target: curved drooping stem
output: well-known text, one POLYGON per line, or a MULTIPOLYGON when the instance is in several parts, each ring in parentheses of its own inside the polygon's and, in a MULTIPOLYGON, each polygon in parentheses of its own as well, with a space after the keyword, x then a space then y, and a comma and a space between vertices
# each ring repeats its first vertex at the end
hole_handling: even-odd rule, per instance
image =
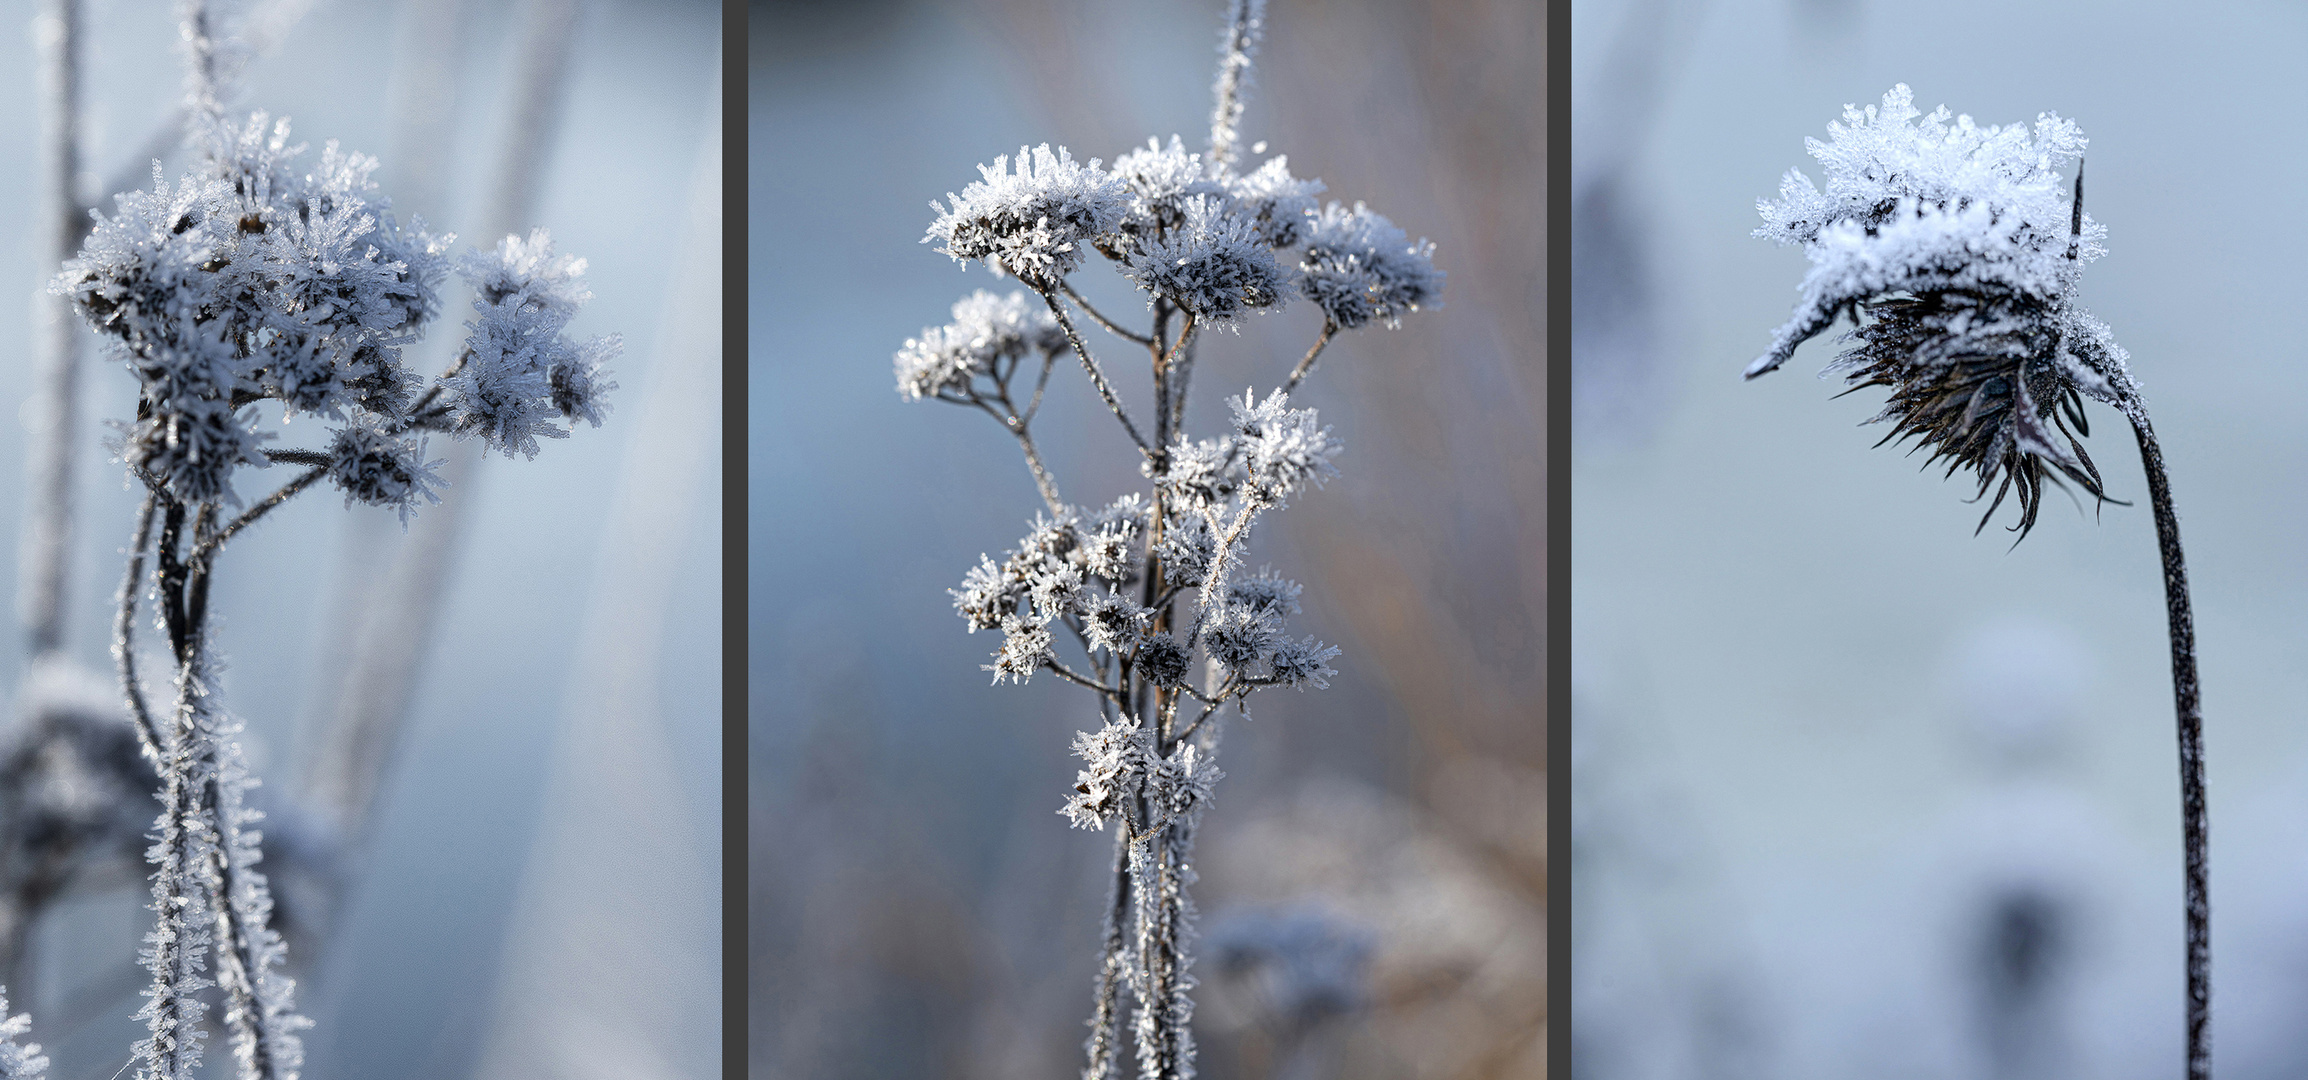
POLYGON ((2187 1010, 2187 1080, 2207 1080, 2210 1076, 2209 1020, 2210 964, 2209 909, 2207 879, 2208 836, 2200 707, 2191 605, 2180 538, 2161 453, 2144 409, 2134 399, 2125 406, 2140 448, 2159 540, 2167 605, 2178 736, 2185 856, 2187 1010))

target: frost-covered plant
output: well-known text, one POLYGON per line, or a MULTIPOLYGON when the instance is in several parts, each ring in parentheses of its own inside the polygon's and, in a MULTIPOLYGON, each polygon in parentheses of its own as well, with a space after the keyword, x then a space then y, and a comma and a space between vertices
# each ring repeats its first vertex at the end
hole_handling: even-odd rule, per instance
POLYGON ((1025 291, 975 293, 953 306, 953 321, 907 340, 894 359, 899 394, 975 407, 996 419, 1019 443, 1045 505, 1027 534, 999 559, 982 555, 950 595, 969 630, 1001 633, 989 665, 994 681, 1025 682, 1043 671, 1094 692, 1102 726, 1075 739, 1084 767, 1061 811, 1078 828, 1116 827, 1116 853, 1084 1077, 1118 1076, 1125 985, 1137 1004, 1129 1032, 1143 1078, 1193 1076, 1193 838, 1219 772, 1214 762, 1222 717, 1260 689, 1327 687, 1339 649, 1286 632, 1303 590, 1271 570, 1241 571, 1242 556, 1258 517, 1332 477, 1341 445, 1312 409, 1291 408, 1289 398, 1335 333, 1434 304, 1443 282, 1429 242, 1415 242, 1364 206, 1318 208, 1321 181, 1293 177, 1281 155, 1246 170, 1236 134, 1263 21, 1263 3, 1234 0, 1224 35, 1209 151, 1190 153, 1175 135, 1121 155, 1110 169, 1044 144, 980 167, 982 179, 939 204, 925 239, 958 261, 1018 279, 1025 291), (1142 458, 1148 486, 1100 505, 1066 503, 1030 432, 1053 369, 1070 352, 1142 458), (1275 391, 1231 399, 1228 424, 1205 438, 1185 434, 1186 396, 1202 332, 1285 307, 1294 297, 1312 300, 1325 316, 1318 339, 1275 391), (1135 415, 1119 398, 1070 313, 1075 310, 1144 352, 1152 370, 1153 401, 1135 415), (1146 294, 1152 326, 1134 331, 1092 309, 1068 280, 1095 252, 1146 294))
POLYGON ((2206 822, 2200 715, 2191 609, 2181 546, 2161 453, 2137 385, 2109 328, 2082 308, 2075 295, 2083 266, 2103 254, 2104 227, 2082 212, 2082 156, 2087 142, 2074 122, 2046 112, 2032 125, 1981 126, 1943 107, 1923 115, 1904 83, 1885 93, 1880 106, 1848 106, 1828 141, 1806 140, 1825 172, 1824 189, 1793 168, 1782 181, 1779 200, 1757 203, 1764 223, 1753 235, 1803 248, 1811 263, 1795 313, 1745 373, 1749 379, 1778 368, 1800 345, 1847 315, 1855 326, 1840 339, 1854 344, 1828 366, 1852 387, 1888 386, 1891 398, 1874 420, 1893 422, 1887 442, 1913 437, 1938 459, 1977 475, 1979 499, 1996 490, 1978 529, 2016 489, 2021 538, 2035 525, 2044 487, 2072 481, 2101 502, 2111 501, 2080 439, 2088 434, 2085 400, 2111 405, 2129 421, 2140 447, 2162 554, 2177 717, 2186 855, 2188 1076, 2208 1077, 2209 955, 2206 822), (2071 197, 2057 170, 2072 161, 2077 168, 2071 197))
POLYGON ((229 540, 274 508, 325 480, 354 502, 393 507, 402 518, 438 498, 427 436, 478 437, 507 455, 535 456, 541 439, 566 437, 579 421, 599 426, 607 410, 605 363, 619 348, 614 337, 575 342, 563 332, 586 298, 582 260, 555 254, 543 229, 464 256, 454 267, 476 292, 464 345, 447 371, 429 384, 402 359, 439 311, 451 237, 398 221, 369 178, 377 162, 328 142, 316 159, 291 140, 287 120, 227 118, 223 103, 237 45, 205 3, 188 2, 181 13, 190 69, 186 118, 199 166, 172 184, 155 163, 153 189, 122 194, 53 283, 139 382, 136 416, 119 424, 118 456, 146 493, 130 546, 113 646, 141 753, 158 771, 162 806, 149 852, 156 924, 141 955, 153 978, 139 1015, 151 1034, 135 1048, 139 1078, 185 1078, 201 1062, 205 986, 218 985, 240 1077, 294 1078, 303 1059, 292 982, 279 972, 286 946, 273 927, 255 810, 244 805, 253 777, 217 694, 207 599, 216 557, 229 540), (176 669, 170 708, 150 708, 134 665, 133 631, 151 560, 150 593, 176 669), (242 469, 299 468, 293 479, 249 503, 237 488, 242 469), (273 449, 272 411, 321 437, 314 448, 273 449))

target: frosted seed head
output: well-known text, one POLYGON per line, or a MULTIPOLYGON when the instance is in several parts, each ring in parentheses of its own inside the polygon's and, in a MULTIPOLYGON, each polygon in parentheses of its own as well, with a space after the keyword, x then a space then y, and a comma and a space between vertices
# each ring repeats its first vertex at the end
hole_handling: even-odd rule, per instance
POLYGON ((1092 649, 1103 649, 1116 654, 1123 654, 1137 648, 1146 638, 1147 630, 1152 621, 1153 612, 1136 604, 1117 593, 1102 591, 1092 595, 1086 595, 1078 606, 1085 637, 1092 649))
POLYGON ((1316 197, 1326 189, 1319 179, 1301 180, 1289 174, 1286 157, 1277 155, 1252 172, 1231 178, 1225 189, 1235 200, 1238 213, 1252 220, 1259 235, 1270 247, 1279 248, 1296 246, 1306 235, 1319 206, 1316 197))
POLYGON ((1015 289, 1004 297, 980 289, 952 306, 953 321, 945 326, 925 329, 920 337, 907 340, 894 359, 899 393, 908 400, 949 395, 967 398, 976 380, 995 376, 997 364, 1036 355, 1050 356, 1069 347, 1056 318, 1041 301, 1015 289))
POLYGON ((1150 636, 1137 658, 1137 668, 1152 685, 1164 688, 1174 688, 1184 685, 1190 665, 1190 658, 1186 649, 1168 631, 1150 636))
POLYGON ((422 504, 438 504, 441 500, 434 489, 443 482, 433 469, 445 462, 426 459, 423 440, 390 435, 374 419, 362 418, 349 423, 335 434, 328 451, 328 476, 345 494, 347 507, 356 502, 394 508, 405 527, 411 512, 422 504))
POLYGON ((2075 306, 2073 293, 2083 265, 2101 255, 2105 229, 2081 212, 2080 156, 2086 143, 2075 124, 2047 112, 2033 125, 1981 126, 1942 107, 1922 115, 1904 83, 1885 95, 1880 107, 1848 107, 1827 141, 1806 140, 1825 172, 1824 189, 1794 170, 1781 183, 1781 199, 1758 204, 1765 223, 1754 235, 1802 247, 1811 263, 1797 308, 1746 372, 1749 379, 1777 368, 1800 345, 1849 312, 1856 326, 1843 340, 1854 343, 1828 367, 1853 386, 1888 385, 1892 396, 1874 420, 1892 422, 1887 442, 1914 438, 1930 458, 1977 475, 1982 530, 2007 496, 2017 494, 2020 536, 2032 529, 2046 487, 2072 482, 2097 499, 2106 499, 2100 476, 2081 443, 2086 397, 2121 405, 2131 386, 2123 355, 2104 325, 2075 306), (2055 170, 2072 160, 2080 170, 2072 197, 2055 170))
POLYGON ((994 272, 1012 275, 1038 291, 1048 291, 1079 265, 1092 240, 1115 230, 1129 210, 1129 196, 1122 181, 1100 170, 1097 158, 1080 165, 1062 146, 1053 152, 1048 144, 1019 151, 1014 173, 1007 156, 997 157, 993 166, 980 166, 982 179, 947 197, 951 207, 930 203, 938 213, 924 238, 958 261, 982 260, 994 272))
POLYGON ((1423 238, 1413 245, 1399 228, 1358 201, 1351 211, 1334 202, 1312 218, 1304 237, 1304 255, 1300 263, 1301 289, 1338 327, 1352 329, 1375 319, 1397 328, 1403 313, 1438 305, 1445 275, 1433 267, 1434 243, 1423 238))
POLYGON ((1248 389, 1240 399, 1229 399, 1248 477, 1246 488, 1249 497, 1263 505, 1279 505, 1310 483, 1318 487, 1337 472, 1330 460, 1344 448, 1327 427, 1318 427, 1317 410, 1288 410, 1285 392, 1276 390, 1260 403, 1248 389))
POLYGON ((1001 626, 1004 636, 1003 646, 994 654, 994 663, 982 668, 994 672, 994 682, 998 683, 1006 678, 1015 683, 1028 682, 1033 673, 1053 656, 1053 638, 1044 624, 1011 617, 1003 620, 1001 626))
POLYGON ((1250 310, 1278 308, 1287 300, 1294 276, 1274 259, 1272 247, 1261 238, 1254 219, 1231 212, 1224 196, 1199 195, 1186 200, 1183 224, 1152 239, 1142 238, 1126 264, 1126 272, 1140 287, 1207 322, 1230 326, 1238 316, 1250 310))
POLYGON ((1257 574, 1228 582, 1228 600, 1232 603, 1256 610, 1296 615, 1301 609, 1298 599, 1302 592, 1302 586, 1275 573, 1271 567, 1262 567, 1257 574))
POLYGON ((1297 642, 1286 638, 1277 643, 1269 659, 1270 676, 1276 683, 1298 689, 1311 685, 1319 689, 1328 689, 1328 677, 1338 673, 1327 663, 1339 655, 1339 648, 1323 645, 1310 636, 1297 642))
POLYGON ((1146 147, 1123 154, 1114 161, 1111 173, 1127 187, 1130 208, 1113 233, 1098 238, 1099 249, 1113 259, 1126 260, 1144 242, 1157 239, 1186 226, 1188 200, 1199 197, 1226 195, 1226 186, 1207 177, 1201 156, 1186 152, 1175 134, 1166 148, 1157 138, 1149 139, 1146 147))

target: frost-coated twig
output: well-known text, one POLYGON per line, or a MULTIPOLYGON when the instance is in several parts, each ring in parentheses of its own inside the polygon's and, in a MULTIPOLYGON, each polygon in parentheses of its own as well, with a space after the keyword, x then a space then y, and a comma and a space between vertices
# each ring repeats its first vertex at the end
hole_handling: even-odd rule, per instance
MULTIPOLYGON (((324 478, 353 502, 397 508, 404 522, 441 481, 425 453, 424 432, 477 441, 510 456, 535 456, 541 439, 567 438, 582 420, 598 427, 608 410, 606 362, 619 350, 615 337, 576 342, 562 332, 588 298, 581 259, 555 254, 544 230, 509 236, 456 262, 476 296, 457 364, 429 388, 401 353, 441 311, 437 288, 450 270, 449 242, 413 219, 404 227, 369 177, 377 162, 331 142, 308 169, 285 121, 223 116, 249 45, 203 0, 179 4, 187 70, 184 112, 203 165, 173 185, 155 163, 152 188, 121 194, 50 287, 81 313, 140 385, 134 421, 124 424, 119 456, 147 489, 130 550, 114 640, 124 689, 145 755, 157 761, 162 809, 149 850, 155 923, 142 958, 152 979, 141 1012, 149 1034, 135 1049, 142 1078, 180 1080, 199 1064, 211 954, 241 1080, 295 1080, 303 1052, 279 933, 246 790, 256 784, 233 737, 241 730, 217 699, 208 603, 216 560, 230 540, 324 478), (149 711, 135 668, 133 631, 149 552, 155 608, 175 663, 175 707, 165 726, 149 711), (329 437, 322 449, 264 451, 263 416, 249 404, 276 400, 282 420, 313 415, 329 437), (234 484, 238 468, 278 462, 304 466, 298 477, 244 509, 234 484), (438 405, 409 416, 411 396, 438 405)), ((533 123, 514 142, 534 150, 533 123)))
POLYGON ((1317 359, 1338 328, 1335 322, 1326 320, 1323 328, 1315 342, 1287 378, 1280 390, 1287 395, 1292 393, 1303 379, 1313 370, 1317 359))
POLYGON ((1231 166, 1238 156, 1239 124, 1244 113, 1255 59, 1263 33, 1264 0, 1232 0, 1220 49, 1221 59, 1215 89, 1217 103, 1213 113, 1209 159, 1214 168, 1223 169, 1231 166))
POLYGON ((157 496, 148 492, 140 506, 128 553, 128 565, 119 593, 119 606, 113 631, 112 649, 122 690, 144 754, 157 769, 163 762, 163 745, 148 707, 136 666, 134 646, 134 625, 142 591, 146 554, 150 546, 157 496))
POLYGON ((1117 1005, 1130 965, 1126 928, 1133 905, 1129 853, 1130 837, 1127 828, 1117 828, 1104 919, 1100 930, 1102 957, 1094 986, 1093 1010, 1089 1024, 1091 1031, 1085 1045, 1088 1061, 1082 1080, 1119 1080, 1115 1068, 1120 1042, 1122 1014, 1117 1005))
POLYGON ((188 557, 188 561, 200 564, 205 568, 222 545, 254 522, 323 478, 328 473, 326 464, 310 468, 236 517, 224 528, 213 535, 202 539, 193 549, 188 557))
POLYGON ((1110 332, 1142 346, 1151 346, 1155 343, 1150 336, 1137 333, 1120 326, 1100 313, 1084 298, 1075 290, 1069 281, 1060 281, 1060 289, 1094 321, 1110 332))
POLYGON ((2185 858, 2187 1018, 2188 1080, 2208 1080, 2210 1073, 2209 1021, 2210 957, 2208 882, 2208 826, 2200 706, 2191 605, 2182 548, 2161 451, 2145 412, 2136 402, 2126 410, 2140 449, 2158 536, 2166 598, 2176 716, 2185 858))
POLYGON ((162 768, 164 810, 157 823, 152 891, 156 924, 141 955, 153 980, 145 992, 147 1002, 135 1018, 145 1021, 149 1035, 133 1049, 140 1062, 137 1080, 189 1080, 199 1063, 205 1036, 199 1021, 207 1007, 197 994, 211 982, 202 974, 211 937, 207 913, 214 909, 205 870, 214 852, 214 837, 195 806, 209 745, 191 735, 193 710, 199 691, 190 672, 180 672, 169 754, 162 768))
MULTIPOLYGON (((1064 506, 1053 476, 1047 468, 1031 436, 1026 418, 1012 409, 1005 391, 1000 400, 1005 408, 997 409, 981 398, 973 397, 968 400, 989 414, 1016 438, 1041 495, 1054 514, 1063 514, 1064 506)), ((1045 377, 1049 365, 1045 362, 1045 377)), ((1040 391, 1037 387, 1037 405, 1040 391)))
POLYGON ((1153 449, 1129 417, 1114 393, 1106 378, 1056 296, 1052 292, 1042 291, 1042 296, 1076 354, 1082 363, 1100 397, 1120 422, 1132 440, 1142 452, 1153 454, 1153 449))

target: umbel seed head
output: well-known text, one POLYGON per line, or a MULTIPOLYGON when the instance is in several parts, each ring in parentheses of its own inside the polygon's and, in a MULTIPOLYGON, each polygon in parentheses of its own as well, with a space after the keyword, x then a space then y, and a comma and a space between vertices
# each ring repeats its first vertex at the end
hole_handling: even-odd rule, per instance
POLYGON ((1848 107, 1830 142, 1808 140, 1810 152, 1827 168, 1825 190, 1790 169, 1777 202, 1758 202, 1766 224, 1754 234, 1803 247, 1812 264, 1796 312, 1745 374, 1749 379, 1775 369, 1801 344, 1847 314, 1855 327, 1839 339, 1854 344, 1830 365, 1851 387, 1886 386, 1892 395, 1872 421, 1893 423, 1884 443, 1912 437, 1952 474, 1967 468, 1979 477, 1978 499, 1994 493, 1980 529, 2016 488, 2021 518, 2012 528, 2023 536, 2034 526, 2045 486, 2071 481, 2100 501, 2110 501, 2079 437, 2089 433, 2082 401, 2091 397, 2130 412, 2138 402, 2123 353, 2107 327, 2073 302, 2081 266, 2102 254, 2105 229, 2082 213, 2081 156, 2086 142, 2073 122, 2045 113, 2034 126, 1980 127, 1942 107, 1923 117, 1904 84, 1885 94, 1881 109, 1848 107), (2078 164, 2072 197, 2054 170, 2071 159, 2078 164))

